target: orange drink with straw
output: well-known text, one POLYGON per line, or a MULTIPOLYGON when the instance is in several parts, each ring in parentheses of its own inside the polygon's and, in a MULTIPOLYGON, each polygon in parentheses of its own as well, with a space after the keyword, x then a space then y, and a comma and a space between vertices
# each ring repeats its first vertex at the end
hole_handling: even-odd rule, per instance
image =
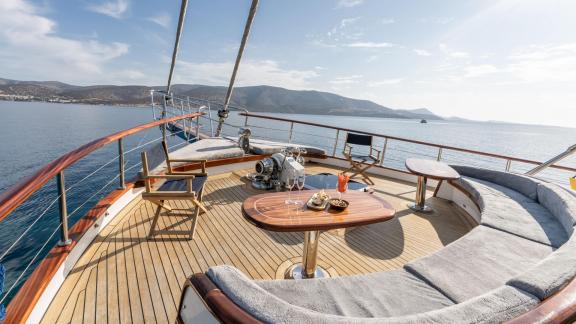
POLYGON ((338 191, 340 195, 339 199, 342 200, 342 193, 346 192, 347 190, 348 182, 350 178, 349 176, 344 173, 340 173, 339 175, 338 173, 338 182, 337 191, 338 191))

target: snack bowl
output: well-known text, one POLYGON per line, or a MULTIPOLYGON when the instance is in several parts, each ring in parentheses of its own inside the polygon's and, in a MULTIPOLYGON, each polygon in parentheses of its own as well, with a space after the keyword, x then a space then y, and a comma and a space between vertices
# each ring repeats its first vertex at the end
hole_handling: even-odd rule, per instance
POLYGON ((329 204, 331 209, 339 211, 343 211, 344 210, 349 206, 349 202, 345 200, 342 200, 335 198, 329 200, 329 204))

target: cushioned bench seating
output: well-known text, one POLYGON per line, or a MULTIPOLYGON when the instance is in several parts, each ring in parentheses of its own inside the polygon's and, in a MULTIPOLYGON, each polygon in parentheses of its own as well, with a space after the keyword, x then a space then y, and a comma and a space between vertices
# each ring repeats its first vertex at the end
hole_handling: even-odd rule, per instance
POLYGON ((474 168, 455 166, 463 178, 458 182, 477 202, 481 210, 480 224, 469 233, 436 253, 409 263, 399 270, 357 276, 299 281, 280 280, 268 281, 253 281, 231 266, 219 266, 210 268, 206 275, 230 300, 246 313, 259 321, 277 323, 491 323, 512 319, 536 307, 539 303, 557 292, 576 276, 576 234, 573 229, 576 222, 576 197, 558 186, 520 175, 474 168))

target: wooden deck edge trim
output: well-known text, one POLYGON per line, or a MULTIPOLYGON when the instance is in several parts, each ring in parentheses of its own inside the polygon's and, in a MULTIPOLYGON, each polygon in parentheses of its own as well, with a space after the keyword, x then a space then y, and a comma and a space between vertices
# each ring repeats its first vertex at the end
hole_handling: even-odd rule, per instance
POLYGON ((539 323, 574 323, 576 320, 576 279, 572 279, 568 285, 558 292, 543 301, 535 308, 505 323, 510 324, 539 323))
POLYGON ((125 137, 163 124, 182 119, 189 118, 194 118, 202 115, 200 112, 186 115, 168 118, 144 124, 99 138, 61 156, 57 159, 49 163, 31 175, 11 187, 0 195, 0 222, 31 195, 61 172, 79 160, 87 156, 93 152, 109 144, 125 137))
MULTIPOLYGON (((72 253, 78 253, 78 259, 84 251, 75 251, 75 248, 84 236, 108 210, 111 206, 119 200, 122 196, 138 186, 138 179, 132 179, 134 180, 126 184, 126 188, 114 190, 101 200, 79 220, 69 231, 70 238, 72 242, 69 246, 61 247, 54 247, 41 262, 19 290, 8 306, 5 323, 24 323, 31 315, 42 296, 57 273, 62 270, 61 268, 72 253)), ((207 167, 214 167, 239 163, 259 160, 270 155, 248 155, 241 157, 207 161, 207 167)), ((173 168, 177 171, 189 171, 199 169, 201 166, 196 163, 173 168)))
POLYGON ((204 273, 197 273, 190 277, 189 280, 192 285, 210 308, 215 316, 224 323, 241 323, 256 324, 261 322, 246 312, 225 295, 204 273))
MULTIPOLYGON (((76 223, 69 231, 69 235, 72 242, 70 245, 62 247, 57 246, 51 249, 47 256, 45 257, 19 290, 6 309, 6 314, 5 323, 25 323, 33 312, 49 285, 71 254, 75 252, 78 254, 78 258, 82 255, 83 251, 73 251, 87 232, 106 214, 112 205, 121 199, 123 195, 131 191, 134 187, 134 183, 127 183, 125 189, 117 189, 113 191, 101 200, 80 219, 76 223)), ((103 228, 105 226, 100 226, 99 229, 103 228)), ((45 305, 47 310, 49 305, 45 305)))
MULTIPOLYGON (((543 162, 503 155, 451 146, 432 143, 387 135, 379 133, 368 132, 360 130, 346 128, 311 122, 280 117, 264 115, 262 114, 241 112, 239 115, 250 117, 272 120, 287 122, 292 122, 298 124, 307 125, 317 127, 337 130, 374 136, 392 140, 439 148, 455 151, 501 159, 523 163, 537 165, 543 164, 543 162)), ((548 167, 568 171, 575 172, 576 168, 569 167, 555 164, 548 167)))

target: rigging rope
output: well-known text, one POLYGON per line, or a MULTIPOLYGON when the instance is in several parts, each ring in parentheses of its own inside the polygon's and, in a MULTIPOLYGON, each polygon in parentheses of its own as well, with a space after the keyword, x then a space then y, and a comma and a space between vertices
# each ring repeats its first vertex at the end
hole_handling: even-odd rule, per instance
POLYGON ((246 22, 242 39, 235 63, 235 64, 229 84, 226 95, 223 109, 218 111, 219 123, 217 127, 215 136, 218 137, 221 135, 222 129, 224 122, 228 116, 228 108, 230 101, 236 77, 237 71, 239 67, 240 63, 245 47, 250 31, 253 20, 256 13, 259 0, 252 0, 251 8, 250 9, 248 18, 246 22))

